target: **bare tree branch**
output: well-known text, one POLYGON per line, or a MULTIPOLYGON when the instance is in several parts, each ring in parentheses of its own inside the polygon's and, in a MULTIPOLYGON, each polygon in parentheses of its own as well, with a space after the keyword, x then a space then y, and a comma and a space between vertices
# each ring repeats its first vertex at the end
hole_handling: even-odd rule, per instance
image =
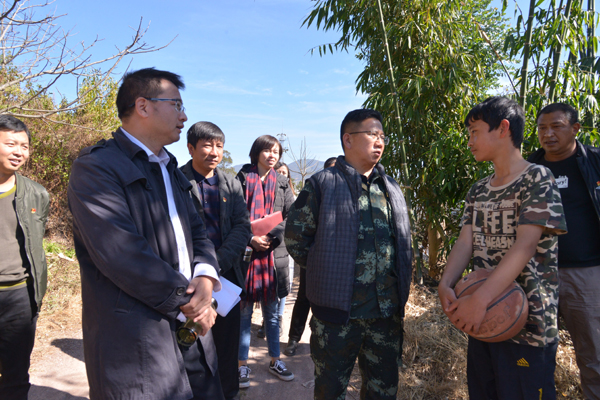
POLYGON ((86 105, 81 99, 105 83, 123 59, 127 56, 157 51, 168 46, 172 41, 161 47, 150 46, 142 40, 149 27, 144 27, 141 19, 129 43, 124 47, 117 47, 112 55, 99 59, 93 59, 91 51, 102 39, 97 38, 89 45, 82 42, 71 45, 72 31, 64 31, 56 21, 63 15, 55 15, 53 10, 46 12, 52 2, 48 0, 42 0, 36 4, 33 0, 3 0, 0 16, 0 114, 13 113, 22 118, 40 118, 45 119, 57 113, 75 110, 86 105), (70 76, 78 80, 82 78, 90 78, 95 83, 83 91, 79 91, 75 99, 57 104, 51 109, 42 109, 36 106, 29 106, 33 102, 48 95, 51 88, 61 79, 70 76), (15 96, 16 91, 21 95, 15 96))
POLYGON ((296 165, 297 169, 290 168, 291 171, 296 173, 301 176, 301 187, 304 187, 305 182, 307 177, 313 174, 317 170, 319 166, 318 161, 314 159, 314 157, 310 156, 307 151, 306 139, 305 136, 300 145, 299 157, 296 157, 293 151, 290 140, 288 139, 290 153, 296 165))

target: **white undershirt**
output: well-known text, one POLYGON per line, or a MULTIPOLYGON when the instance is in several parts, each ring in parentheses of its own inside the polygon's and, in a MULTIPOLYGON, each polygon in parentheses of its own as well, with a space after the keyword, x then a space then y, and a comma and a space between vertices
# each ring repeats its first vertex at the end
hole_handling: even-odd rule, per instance
MULTIPOLYGON (((157 156, 139 140, 121 128, 127 138, 147 153, 150 162, 157 162, 160 166, 167 196, 168 210, 175 236, 177 247, 179 262, 179 272, 189 280, 199 276, 207 276, 215 279, 213 291, 217 292, 221 290, 221 283, 214 267, 206 263, 199 263, 195 265, 194 273, 192 274, 187 247, 182 225, 175 205, 172 186, 170 176, 166 167, 170 160, 170 158, 166 151, 162 148, 157 156)), ((179 319, 182 314, 180 313, 179 319)))

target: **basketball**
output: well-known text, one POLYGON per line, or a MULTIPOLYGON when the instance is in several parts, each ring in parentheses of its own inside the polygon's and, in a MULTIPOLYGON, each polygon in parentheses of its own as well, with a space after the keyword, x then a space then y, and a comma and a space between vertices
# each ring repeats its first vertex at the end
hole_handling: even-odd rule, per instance
MULTIPOLYGON (((487 306, 487 311, 481 324, 477 334, 471 334, 471 336, 479 340, 487 342, 500 342, 511 338, 518 334, 525 325, 528 315, 528 304, 526 294, 517 282, 513 282, 495 299, 487 306)), ((454 289, 457 298, 464 296, 473 294, 486 280, 491 272, 485 269, 478 269, 463 277, 456 285, 454 289)))

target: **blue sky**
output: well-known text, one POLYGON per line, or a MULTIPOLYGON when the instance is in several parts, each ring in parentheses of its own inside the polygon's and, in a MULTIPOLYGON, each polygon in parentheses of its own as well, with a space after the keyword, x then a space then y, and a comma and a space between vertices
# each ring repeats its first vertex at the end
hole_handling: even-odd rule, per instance
MULTIPOLYGON (((185 143, 185 133, 194 122, 205 120, 216 123, 226 134, 225 149, 231 153, 234 164, 247 163, 250 145, 259 135, 285 133, 289 137, 293 149, 297 153, 301 140, 306 137, 309 154, 321 160, 340 154, 339 126, 346 112, 361 106, 367 96, 356 93, 355 80, 364 67, 352 54, 339 53, 322 57, 310 54, 310 48, 334 41, 338 35, 300 27, 314 3, 309 0, 249 0, 189 1, 167 2, 155 0, 94 1, 58 0, 53 4, 57 14, 68 14, 60 19, 63 29, 72 29, 72 43, 79 41, 91 42, 97 36, 103 40, 92 52, 94 58, 100 58, 127 44, 142 17, 144 25, 150 24, 145 40, 150 45, 161 46, 176 38, 168 47, 160 51, 136 56, 123 62, 114 77, 120 79, 130 60, 132 70, 151 66, 176 72, 184 78, 187 87, 182 93, 188 119, 180 141, 169 147, 181 164, 189 159, 185 143)), ((285 161, 290 162, 292 157, 287 156, 285 161)))
MULTIPOLYGON (((367 95, 356 93, 355 80, 364 67, 352 54, 342 53, 328 54, 322 57, 310 54, 310 49, 322 44, 333 42, 340 36, 335 32, 325 32, 300 26, 316 2, 309 0, 184 0, 169 3, 158 0, 125 0, 117 1, 57 0, 52 5, 57 15, 66 14, 58 21, 63 29, 71 30, 71 44, 84 41, 87 45, 97 37, 103 40, 92 49, 92 59, 101 59, 128 44, 141 19, 148 30, 144 39, 149 45, 159 47, 172 42, 168 47, 159 51, 140 55, 124 60, 113 76, 118 80, 128 67, 133 70, 152 66, 181 74, 187 87, 182 93, 188 119, 180 141, 168 147, 182 164, 189 159, 184 135, 194 122, 203 120, 215 122, 226 134, 225 148, 231 153, 234 164, 247 163, 250 145, 260 135, 285 133, 297 155, 301 140, 306 137, 309 155, 321 160, 340 154, 339 125, 348 111, 361 107, 367 95)), ((74 90, 75 84, 66 80, 58 87, 63 94, 74 90)), ((506 13, 512 17, 516 1, 510 0, 506 13)), ((493 0, 492 7, 501 7, 501 0, 493 0)), ((526 12, 525 0, 517 0, 526 12)), ((292 162, 288 154, 284 161, 292 162)))

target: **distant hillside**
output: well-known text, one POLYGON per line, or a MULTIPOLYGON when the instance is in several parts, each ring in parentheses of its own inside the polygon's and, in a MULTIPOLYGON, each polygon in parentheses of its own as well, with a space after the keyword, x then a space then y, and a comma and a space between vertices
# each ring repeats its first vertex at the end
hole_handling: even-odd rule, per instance
MULTIPOLYGON (((296 162, 287 163, 286 163, 290 169, 293 182, 297 182, 301 180, 301 175, 297 172, 299 169, 296 162)), ((315 160, 314 167, 312 164, 310 170, 314 172, 317 172, 323 169, 324 161, 315 160)), ((233 165, 233 167, 238 173, 244 164, 233 165)), ((309 174, 306 178, 310 177, 313 174, 309 174)))

